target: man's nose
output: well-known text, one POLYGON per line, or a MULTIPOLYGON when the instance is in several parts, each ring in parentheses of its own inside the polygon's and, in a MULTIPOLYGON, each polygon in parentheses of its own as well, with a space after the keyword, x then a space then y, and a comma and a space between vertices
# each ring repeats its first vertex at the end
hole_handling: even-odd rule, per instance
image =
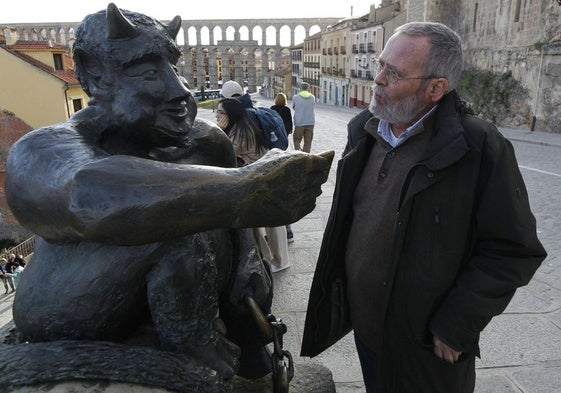
POLYGON ((383 70, 379 71, 377 69, 374 79, 374 81, 376 85, 384 85, 388 84, 388 80, 386 76, 386 74, 383 70))

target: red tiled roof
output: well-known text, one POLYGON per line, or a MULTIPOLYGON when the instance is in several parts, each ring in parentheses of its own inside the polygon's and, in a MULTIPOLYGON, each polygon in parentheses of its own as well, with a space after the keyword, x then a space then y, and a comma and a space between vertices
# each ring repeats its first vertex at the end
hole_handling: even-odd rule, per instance
POLYGON ((59 44, 48 41, 30 41, 18 40, 12 45, 7 45, 8 48, 15 50, 45 50, 62 51, 66 51, 67 47, 59 44))
POLYGON ((30 56, 13 49, 11 49, 15 46, 0 46, 0 48, 5 50, 13 55, 34 66, 56 77, 66 83, 74 85, 78 85, 79 83, 72 70, 58 71, 46 64, 30 56))

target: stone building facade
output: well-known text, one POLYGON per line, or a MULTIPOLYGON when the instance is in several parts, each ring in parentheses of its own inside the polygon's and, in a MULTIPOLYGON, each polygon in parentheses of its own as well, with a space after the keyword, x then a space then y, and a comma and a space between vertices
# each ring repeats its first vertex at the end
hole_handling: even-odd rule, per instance
MULTIPOLYGON (((369 101, 369 85, 374 82, 366 77, 368 69, 351 54, 353 34, 375 31, 385 44, 395 27, 410 21, 435 21, 447 24, 459 33, 465 44, 465 66, 469 69, 489 71, 499 74, 509 72, 521 87, 519 94, 522 98, 512 110, 516 115, 511 124, 499 124, 526 127, 534 121, 536 129, 561 133, 561 5, 558 0, 487 0, 483 1, 433 0, 382 0, 380 5, 372 5, 369 15, 357 18, 350 30, 346 45, 347 55, 336 68, 338 74, 344 74, 348 81, 340 80, 340 86, 348 85, 344 101, 341 94, 337 94, 338 99, 325 97, 325 103, 364 107, 369 101), (363 71, 363 77, 358 77, 358 71, 363 71), (357 77, 352 77, 353 69, 357 77)), ((234 79, 251 92, 257 91, 285 58, 290 59, 290 49, 315 34, 314 27, 322 33, 342 20, 335 18, 304 19, 184 20, 180 33, 184 50, 179 69, 193 88, 219 88, 223 80, 234 79), (282 36, 290 36, 288 42, 282 43, 282 36)), ((37 40, 47 38, 62 44, 71 44, 78 23, 45 24, 19 24, 12 27, 18 30, 21 39, 37 40)), ((322 51, 321 58, 322 69, 318 78, 329 78, 322 51)), ((322 97, 330 90, 321 86, 318 96, 322 97)), ((293 71, 292 81, 305 77, 293 71)), ((318 64, 317 58, 303 63, 318 64)), ((332 73, 331 78, 334 87, 336 82, 332 73)), ((364 60, 372 60, 368 54, 364 60)))
POLYGON ((407 20, 427 20, 445 23, 457 31, 465 43, 465 67, 495 72, 500 74, 510 71, 515 80, 519 81, 525 92, 520 92, 526 97, 515 111, 517 115, 514 126, 528 125, 534 121, 536 129, 553 132, 561 132, 561 4, 556 0, 496 0, 474 1, 440 0, 406 0, 407 20))

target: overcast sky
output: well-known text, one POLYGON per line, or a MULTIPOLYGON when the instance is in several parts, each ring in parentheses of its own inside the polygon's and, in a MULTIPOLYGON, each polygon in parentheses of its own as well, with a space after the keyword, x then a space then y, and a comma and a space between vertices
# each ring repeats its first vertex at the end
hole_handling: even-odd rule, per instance
MULTIPOLYGON (((323 17, 350 17, 352 7, 352 16, 359 16, 368 13, 371 4, 379 4, 379 0, 348 0, 339 1, 335 0, 334 4, 325 0, 281 0, 275 1, 265 0, 120 0, 113 1, 118 7, 143 13, 158 19, 168 20, 179 14, 184 20, 193 19, 233 19, 256 18, 300 18, 323 17)), ((0 6, 0 25, 12 23, 57 22, 79 22, 88 14, 104 9, 110 1, 103 0, 4 0, 0 6)))

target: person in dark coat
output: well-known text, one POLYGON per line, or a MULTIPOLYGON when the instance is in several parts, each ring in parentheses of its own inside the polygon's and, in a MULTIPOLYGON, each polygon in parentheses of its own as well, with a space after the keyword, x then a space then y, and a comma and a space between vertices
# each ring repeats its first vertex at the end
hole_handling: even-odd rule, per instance
POLYGON ((331 212, 324 236, 310 294, 301 351, 302 356, 316 356, 353 329, 367 392, 402 393, 473 393, 475 382, 475 357, 479 355, 479 334, 492 319, 506 308, 517 288, 527 284, 547 254, 536 236, 536 221, 530 209, 527 193, 512 146, 493 125, 474 116, 462 104, 455 89, 462 67, 461 40, 455 32, 440 23, 412 22, 399 27, 380 55, 371 106, 348 122, 348 142, 338 167, 338 175, 331 212))
POLYGON ((291 134, 293 129, 292 113, 290 108, 287 105, 287 96, 283 93, 278 93, 275 97, 274 101, 274 105, 269 107, 279 113, 280 117, 282 118, 287 135, 291 134))
MULTIPOLYGON (((278 93, 275 97, 274 101, 274 105, 269 107, 279 113, 280 117, 282 118, 287 135, 291 135, 293 128, 292 113, 290 107, 287 106, 287 96, 283 93, 278 93)), ((288 243, 294 243, 294 237, 292 229, 290 224, 287 224, 286 227, 287 239, 288 243)))

